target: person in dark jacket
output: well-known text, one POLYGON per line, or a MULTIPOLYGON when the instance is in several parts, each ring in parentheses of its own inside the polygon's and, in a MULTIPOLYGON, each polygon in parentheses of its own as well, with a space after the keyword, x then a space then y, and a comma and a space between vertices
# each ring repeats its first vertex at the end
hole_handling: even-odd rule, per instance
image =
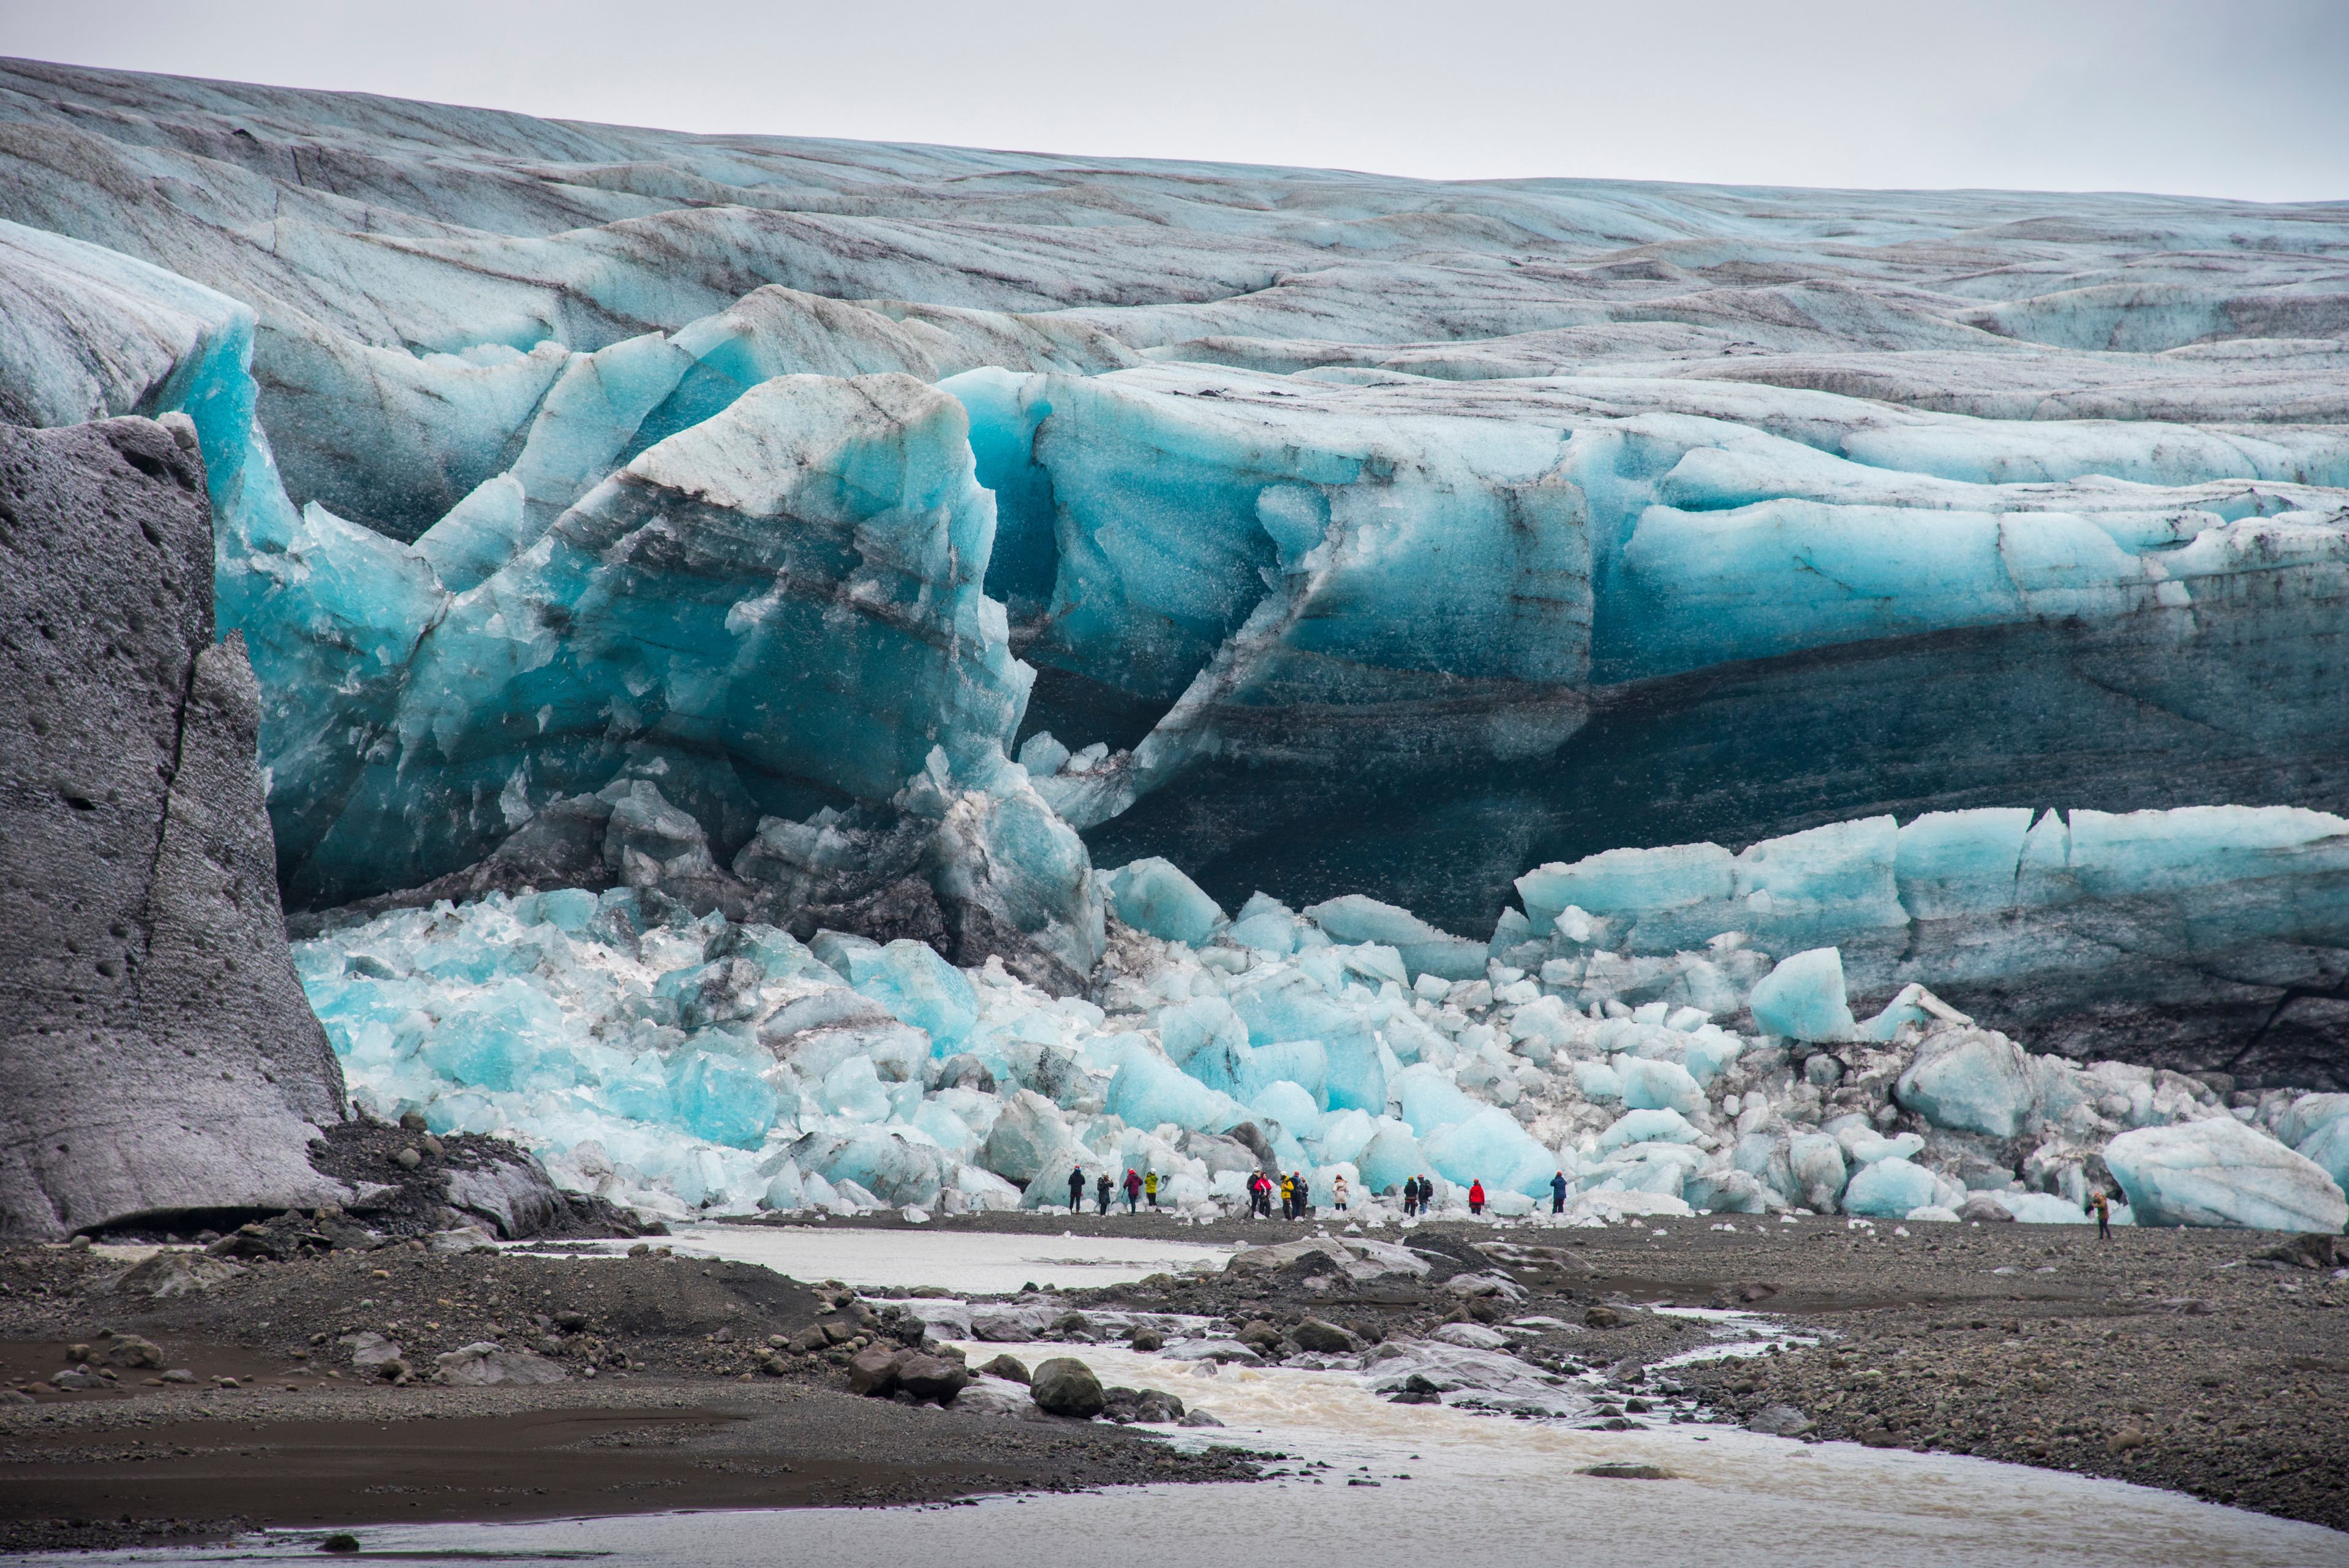
POLYGON ((1562 1214, 1565 1205, 1568 1190, 1568 1182, 1561 1169, 1554 1174, 1550 1185, 1553 1200, 1553 1214, 1562 1214))
POLYGON ((1138 1201, 1143 1186, 1142 1177, 1130 1167, 1125 1175, 1123 1185, 1130 1216, 1136 1212, 1138 1201))
POLYGON ((1402 1191, 1404 1215, 1409 1217, 1416 1214, 1420 1200, 1420 1192, 1416 1177, 1407 1177, 1402 1191))
POLYGON ((1103 1171, 1096 1179, 1095 1188, 1097 1202, 1097 1214, 1101 1216, 1106 1215, 1112 1199, 1112 1182, 1107 1171, 1103 1171))
POLYGON ((1084 1181, 1081 1169, 1072 1169, 1067 1181, 1070 1212, 1073 1214, 1081 1211, 1083 1197, 1084 1181))

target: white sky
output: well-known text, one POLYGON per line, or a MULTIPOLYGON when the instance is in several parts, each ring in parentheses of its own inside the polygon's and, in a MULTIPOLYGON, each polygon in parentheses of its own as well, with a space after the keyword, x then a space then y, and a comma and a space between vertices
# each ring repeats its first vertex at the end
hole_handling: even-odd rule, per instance
POLYGON ((0 55, 384 94, 682 129, 910 140, 1051 151, 1334 166, 1439 178, 1550 175, 1822 186, 2133 190, 2271 200, 2349 200, 2349 0, 1614 0, 1593 5, 1568 0, 999 0, 990 5, 924 0, 0 0, 0 55))

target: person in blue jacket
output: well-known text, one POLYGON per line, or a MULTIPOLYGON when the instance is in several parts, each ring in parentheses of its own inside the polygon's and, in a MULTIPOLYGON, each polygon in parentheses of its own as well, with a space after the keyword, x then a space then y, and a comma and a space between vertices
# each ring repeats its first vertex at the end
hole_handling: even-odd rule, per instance
POLYGON ((1562 1214, 1568 1190, 1568 1182, 1561 1169, 1554 1174, 1550 1185, 1553 1201, 1552 1214, 1562 1214))

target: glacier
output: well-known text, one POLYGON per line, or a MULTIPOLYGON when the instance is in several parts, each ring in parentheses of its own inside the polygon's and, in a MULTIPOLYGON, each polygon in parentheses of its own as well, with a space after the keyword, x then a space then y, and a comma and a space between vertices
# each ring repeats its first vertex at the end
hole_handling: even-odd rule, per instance
POLYGON ((2036 1216, 2114 1182, 2158 1223, 2323 1214, 2344 1178, 2349 1004, 2349 689, 2339 632, 2349 591, 2349 214, 2336 205, 1999 192, 1786 191, 1560 179, 1444 184, 1358 174, 662 132, 321 93, 0 60, 0 420, 51 428, 127 413, 187 415, 206 459, 220 634, 242 634, 261 689, 260 760, 301 975, 362 1105, 523 1139, 571 1183, 662 1210, 1037 1204, 1073 1169, 1150 1165, 1196 1218, 1273 1166, 1380 1194, 1415 1172, 1530 1199, 1567 1174, 1578 1212, 1955 1210, 1982 1193, 2036 1216))

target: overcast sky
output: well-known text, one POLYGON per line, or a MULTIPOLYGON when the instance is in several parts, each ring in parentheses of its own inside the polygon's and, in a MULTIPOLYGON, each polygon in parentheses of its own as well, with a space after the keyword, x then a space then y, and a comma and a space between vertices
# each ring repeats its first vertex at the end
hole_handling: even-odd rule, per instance
POLYGON ((2133 190, 2271 200, 2349 200, 2349 0, 1616 0, 1602 5, 1485 0, 1115 4, 1113 0, 565 1, 416 0, 349 5, 332 0, 0 0, 0 53, 77 63, 398 95, 556 116, 690 129, 911 140, 1039 150, 1336 166, 1427 177, 1573 176, 1827 186, 2133 190))

